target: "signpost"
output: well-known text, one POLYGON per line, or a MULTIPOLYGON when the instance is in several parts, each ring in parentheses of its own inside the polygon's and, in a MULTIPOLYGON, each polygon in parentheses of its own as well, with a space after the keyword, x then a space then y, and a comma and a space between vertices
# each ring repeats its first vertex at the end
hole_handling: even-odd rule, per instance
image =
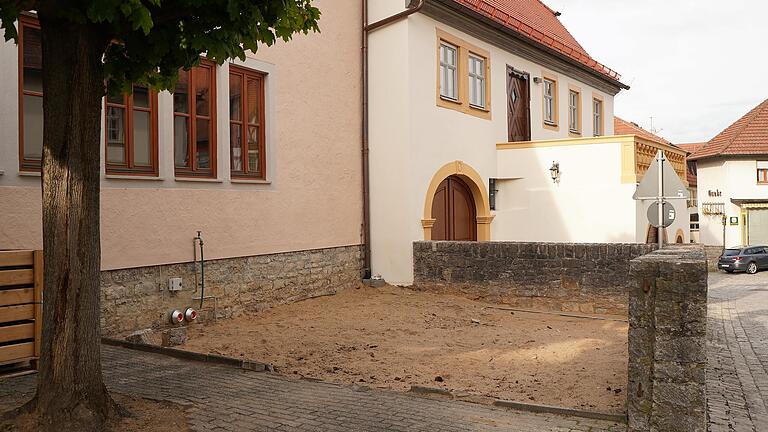
POLYGON ((675 209, 667 200, 674 199, 689 199, 689 192, 665 156, 663 150, 658 150, 655 158, 651 163, 642 180, 638 185, 633 199, 642 201, 653 200, 654 202, 649 209, 648 218, 651 225, 657 227, 657 236, 659 248, 663 248, 663 228, 670 226, 675 218, 675 209))

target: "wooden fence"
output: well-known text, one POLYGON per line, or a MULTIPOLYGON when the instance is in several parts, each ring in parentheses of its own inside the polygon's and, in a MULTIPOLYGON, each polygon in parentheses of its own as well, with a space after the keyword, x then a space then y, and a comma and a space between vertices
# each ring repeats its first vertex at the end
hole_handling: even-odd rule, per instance
POLYGON ((42 251, 0 251, 0 377, 30 373, 36 370, 40 352, 40 343, 42 320, 43 260, 42 251))

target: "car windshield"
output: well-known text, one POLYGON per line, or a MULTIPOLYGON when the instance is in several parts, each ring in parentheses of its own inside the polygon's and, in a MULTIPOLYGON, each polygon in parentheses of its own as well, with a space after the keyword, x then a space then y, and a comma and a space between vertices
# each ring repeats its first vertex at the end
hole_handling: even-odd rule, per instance
POLYGON ((723 255, 724 256, 738 256, 741 250, 739 249, 726 249, 723 255))

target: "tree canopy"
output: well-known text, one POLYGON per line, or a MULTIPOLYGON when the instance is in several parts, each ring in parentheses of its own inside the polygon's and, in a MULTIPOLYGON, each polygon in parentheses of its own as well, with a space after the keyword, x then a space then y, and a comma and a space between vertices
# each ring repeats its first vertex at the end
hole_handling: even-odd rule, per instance
POLYGON ((130 92, 131 83, 146 84, 158 89, 171 89, 176 80, 178 68, 188 68, 198 64, 202 55, 220 64, 231 58, 245 59, 245 50, 257 51, 259 44, 273 45, 278 38, 287 41, 297 32, 319 31, 318 22, 321 12, 307 0, 82 0, 78 1, 34 0, 0 0, 0 19, 6 40, 17 39, 17 31, 13 24, 21 13, 45 9, 46 15, 77 24, 87 25, 93 29, 93 36, 106 41, 107 47, 104 53, 104 76, 110 88, 130 92))

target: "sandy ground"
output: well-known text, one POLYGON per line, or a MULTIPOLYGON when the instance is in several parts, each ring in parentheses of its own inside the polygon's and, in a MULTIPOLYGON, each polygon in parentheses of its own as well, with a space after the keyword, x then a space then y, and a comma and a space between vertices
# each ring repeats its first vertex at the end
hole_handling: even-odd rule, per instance
POLYGON ((478 302, 458 297, 426 293, 393 287, 365 288, 348 290, 336 295, 308 300, 229 320, 189 327, 189 342, 180 348, 253 360, 273 364, 277 372, 287 375, 405 390, 412 385, 439 387, 463 395, 474 395, 607 412, 624 412, 627 371, 627 326, 626 322, 565 317, 556 315, 502 310, 504 306, 478 302))
MULTIPOLYGON (((190 432, 185 412, 183 408, 169 402, 149 400, 132 396, 112 393, 112 396, 118 404, 127 411, 128 416, 113 419, 107 426, 105 432, 150 432, 163 431, 190 432)), ((37 432, 38 428, 33 417, 26 414, 11 420, 0 422, 0 432, 37 432)), ((10 411, 27 401, 11 401, 11 406, 0 404, 0 412, 10 411)))

